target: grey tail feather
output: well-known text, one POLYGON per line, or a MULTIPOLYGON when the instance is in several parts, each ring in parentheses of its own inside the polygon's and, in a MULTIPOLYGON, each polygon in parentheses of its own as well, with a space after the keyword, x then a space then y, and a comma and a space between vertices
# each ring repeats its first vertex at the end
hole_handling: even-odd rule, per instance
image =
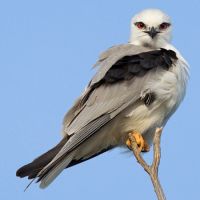
POLYGON ((38 176, 40 178, 36 182, 41 181, 40 186, 40 188, 44 189, 45 188, 50 184, 51 184, 56 177, 66 168, 73 159, 74 158, 74 154, 73 153, 75 152, 72 152, 63 159, 58 163, 54 166, 52 168, 48 169, 48 165, 46 169, 44 168, 41 172, 41 175, 39 172, 38 176), (43 171, 44 169, 44 174, 43 176, 43 171), (45 171, 47 168, 47 172, 45 171))
POLYGON ((30 163, 24 166, 17 170, 16 175, 17 176, 22 178, 28 176, 29 179, 34 179, 41 170, 52 160, 64 145, 67 141, 68 139, 69 138, 65 137, 60 141, 60 143, 56 145, 56 146, 40 156, 34 160, 30 163))
POLYGON ((44 189, 45 188, 50 184, 52 183, 52 182, 64 169, 76 164, 77 164, 92 158, 107 151, 113 147, 109 147, 86 159, 81 160, 73 161, 74 157, 74 153, 75 154, 77 153, 73 151, 69 153, 69 154, 64 157, 57 160, 51 162, 40 171, 37 176, 38 176, 38 178, 37 182, 41 182, 40 184, 40 188, 44 189))

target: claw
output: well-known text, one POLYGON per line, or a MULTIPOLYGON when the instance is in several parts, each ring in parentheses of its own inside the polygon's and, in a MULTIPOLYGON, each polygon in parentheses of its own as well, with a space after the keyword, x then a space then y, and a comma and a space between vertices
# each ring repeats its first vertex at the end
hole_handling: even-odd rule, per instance
MULTIPOLYGON (((131 133, 135 139, 136 143, 137 143, 139 152, 146 152, 150 151, 150 148, 148 144, 144 139, 140 133, 136 131, 134 131, 131 133)), ((130 150, 131 148, 131 142, 129 139, 126 141, 126 144, 130 150)))

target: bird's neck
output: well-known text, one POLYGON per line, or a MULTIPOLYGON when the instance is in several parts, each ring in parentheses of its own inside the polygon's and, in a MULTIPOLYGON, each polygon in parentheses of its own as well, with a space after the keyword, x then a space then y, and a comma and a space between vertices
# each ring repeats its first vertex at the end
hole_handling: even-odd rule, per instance
POLYGON ((153 49, 157 49, 164 48, 170 45, 170 43, 168 41, 164 40, 155 40, 143 41, 139 40, 135 39, 137 40, 130 40, 130 42, 129 43, 134 45, 139 46, 147 47, 153 49))

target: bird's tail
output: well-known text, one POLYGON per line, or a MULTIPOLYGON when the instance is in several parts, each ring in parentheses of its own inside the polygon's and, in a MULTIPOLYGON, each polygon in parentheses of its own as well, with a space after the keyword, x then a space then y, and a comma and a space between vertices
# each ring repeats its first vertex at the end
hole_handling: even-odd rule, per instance
POLYGON ((74 152, 72 152, 68 154, 68 155, 58 162, 56 160, 51 162, 41 170, 37 176, 39 177, 37 181, 38 183, 40 180, 40 188, 44 189, 45 188, 51 184, 56 177, 70 164, 74 157, 74 152))
POLYGON ((38 174, 44 167, 48 165, 61 149, 64 145, 68 139, 67 137, 66 137, 62 139, 60 143, 53 148, 48 151, 37 158, 30 163, 24 166, 17 170, 16 175, 17 176, 22 178, 28 176, 28 179, 32 179, 36 178, 38 174))

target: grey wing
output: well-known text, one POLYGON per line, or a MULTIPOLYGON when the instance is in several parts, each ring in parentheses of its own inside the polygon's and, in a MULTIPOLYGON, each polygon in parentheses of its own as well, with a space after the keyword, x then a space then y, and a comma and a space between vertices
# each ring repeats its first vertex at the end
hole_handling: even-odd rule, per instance
POLYGON ((58 157, 64 153, 72 151, 75 148, 99 129, 111 120, 123 110, 128 106, 133 103, 140 98, 140 94, 143 86, 144 81, 144 77, 139 78, 134 85, 135 80, 131 80, 127 82, 120 82, 115 84, 109 85, 103 85, 95 89, 80 110, 70 123, 67 122, 68 126, 65 127, 65 131, 70 138, 66 144, 62 149, 57 156, 58 157))
MULTIPOLYGON (((86 105, 82 106, 80 106, 82 101, 83 101, 87 98, 89 93, 91 92, 91 88, 96 84, 102 80, 105 75, 114 64, 119 60, 125 56, 138 54, 142 52, 146 52, 150 50, 144 47, 140 47, 129 44, 123 44, 121 45, 114 46, 109 49, 101 54, 95 66, 97 66, 98 70, 96 74, 90 82, 90 83, 86 90, 83 94, 75 103, 73 107, 69 110, 64 119, 63 125, 63 135, 69 135, 73 134, 76 130, 75 126, 77 125, 80 126, 76 128, 80 129, 84 125, 90 121, 94 120, 94 119, 99 117, 102 113, 102 111, 106 112, 113 109, 122 103, 121 102, 130 95, 126 93, 128 89, 127 87, 127 83, 123 84, 122 83, 114 85, 110 85, 107 87, 104 85, 97 89, 93 93, 88 100, 86 105), (73 122, 81 119, 86 122, 79 122, 79 125, 71 122, 73 122), (97 112, 93 112, 87 113, 92 110, 97 112), (122 93, 121 95, 120 90, 122 93)), ((140 90, 137 85, 135 85, 136 89, 140 90)))
POLYGON ((95 65, 95 67, 99 67, 99 69, 98 71, 91 81, 91 85, 92 85, 100 81, 105 75, 112 66, 119 60, 125 56, 134 55, 139 54, 143 52, 147 52, 151 50, 150 49, 145 47, 132 45, 133 44, 124 44, 120 45, 114 46, 109 49, 101 54, 99 58, 99 59, 95 65))

